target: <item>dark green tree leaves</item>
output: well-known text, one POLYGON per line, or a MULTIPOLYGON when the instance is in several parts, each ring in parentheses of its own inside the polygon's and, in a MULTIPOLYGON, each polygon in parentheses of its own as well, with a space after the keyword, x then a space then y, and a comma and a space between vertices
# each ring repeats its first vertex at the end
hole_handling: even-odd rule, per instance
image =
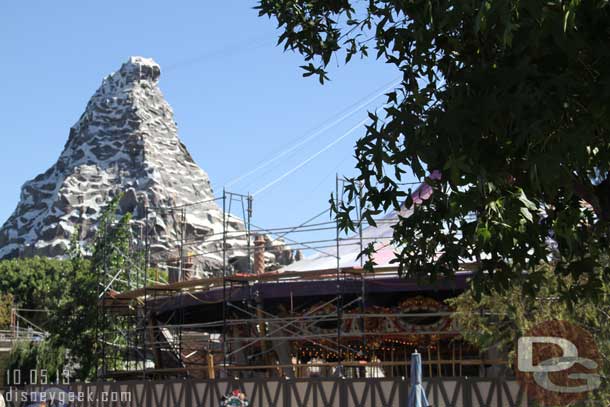
MULTIPOLYGON (((473 262, 484 279, 480 286, 507 287, 525 271, 533 277, 538 264, 550 261, 560 272, 580 277, 572 283, 591 295, 598 291, 602 257, 608 256, 610 217, 610 6, 607 1, 431 1, 373 0, 365 2, 310 0, 259 0, 258 13, 276 19, 281 33, 280 44, 305 56, 305 74, 327 80, 326 68, 334 55, 348 62, 356 55, 367 57, 369 48, 374 48, 376 57, 394 66, 402 75, 402 84, 388 95, 384 118, 372 117, 365 136, 356 144, 359 176, 353 181, 365 185, 362 203, 365 218, 412 201, 409 190, 402 187, 401 177, 411 170, 422 182, 433 169, 442 172, 442 179, 428 180, 435 193, 414 208, 412 215, 397 222, 394 239, 400 250, 400 269, 409 275, 426 277, 453 273, 463 262, 473 262)), ((336 208, 343 228, 350 230, 351 208, 336 208)))

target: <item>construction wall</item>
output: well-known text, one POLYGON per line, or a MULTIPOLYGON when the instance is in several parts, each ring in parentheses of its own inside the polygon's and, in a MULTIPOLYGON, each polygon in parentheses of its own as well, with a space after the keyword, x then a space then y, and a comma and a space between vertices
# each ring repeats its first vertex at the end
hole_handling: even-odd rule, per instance
MULTIPOLYGON (((409 387, 407 379, 395 379, 318 379, 230 381, 226 380, 206 381, 185 380, 171 381, 140 381, 97 384, 75 384, 63 387, 65 391, 84 394, 84 400, 73 404, 77 406, 124 407, 218 407, 222 396, 238 388, 247 395, 252 407, 406 407, 409 387)), ((524 390, 517 382, 503 379, 438 378, 424 381, 430 404, 436 407, 527 407, 528 403, 524 390)), ((8 407, 21 405, 7 399, 12 396, 13 399, 20 397, 16 391, 5 395, 8 407)))

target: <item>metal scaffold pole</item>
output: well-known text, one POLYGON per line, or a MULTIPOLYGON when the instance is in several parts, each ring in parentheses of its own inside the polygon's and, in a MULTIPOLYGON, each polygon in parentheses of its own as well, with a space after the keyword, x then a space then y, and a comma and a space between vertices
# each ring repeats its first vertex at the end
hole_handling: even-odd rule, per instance
MULTIPOLYGON (((105 277, 108 277, 108 243, 107 239, 108 233, 108 223, 105 224, 103 243, 103 253, 104 259, 103 272, 105 277)), ((105 334, 106 330, 104 329, 102 336, 102 374, 105 375, 107 371, 106 356, 106 348, 105 344, 108 339, 105 334)), ((104 301, 105 294, 106 288, 102 289, 101 297, 103 313, 103 317, 101 323, 105 327, 107 321, 106 316, 104 301)), ((103 281, 102 287, 105 287, 106 282, 103 281)), ((98 301, 100 299, 98 296, 98 301)))
MULTIPOLYGON (((180 235, 181 233, 180 241, 179 280, 184 281, 186 280, 184 264, 184 251, 186 228, 186 206, 181 211, 181 226, 180 235)), ((180 327, 178 331, 178 356, 181 366, 183 363, 183 354, 182 350, 183 334, 183 330, 182 326, 184 323, 184 309, 183 302, 184 296, 180 295, 179 299, 180 307, 179 317, 180 323, 180 327)))
MULTIPOLYGON (((365 315, 366 305, 366 270, 364 270, 364 260, 362 253, 364 249, 363 240, 363 190, 364 184, 360 181, 359 186, 357 201, 358 215, 359 221, 358 228, 359 234, 360 262, 360 266, 363 271, 361 274, 361 314, 365 315)), ((366 335, 364 335, 366 325, 365 322, 365 317, 363 316, 361 320, 362 343, 363 350, 366 348, 366 335)))
POLYGON ((248 271, 251 275, 253 271, 252 269, 251 252, 251 222, 253 210, 253 199, 252 195, 248 194, 247 199, 247 226, 246 224, 247 230, 247 251, 248 271))
POLYGON ((186 212, 186 208, 181 208, 180 235, 179 257, 178 270, 178 281, 184 281, 184 250, 185 234, 186 212))
MULTIPOLYGON (((96 379, 99 380, 100 378, 100 350, 103 364, 103 351, 101 351, 100 347, 103 347, 103 334, 101 318, 104 314, 105 310, 104 298, 102 298, 100 303, 99 295, 96 295, 97 304, 96 311, 96 323, 95 327, 96 347, 95 352, 96 350, 95 366, 96 364, 96 379)), ((96 292, 102 285, 100 273, 99 269, 96 269, 96 292)))
MULTIPOLYGON (((336 307, 337 311, 337 350, 339 363, 341 363, 343 355, 342 353, 341 342, 342 316, 342 293, 340 276, 341 272, 340 261, 340 231, 338 218, 335 214, 336 222, 336 271, 337 305, 336 307)), ((336 173, 336 186, 335 190, 336 196, 336 208, 340 209, 339 188, 339 177, 336 173)))
POLYGON ((148 300, 147 295, 147 283, 149 264, 150 246, 149 233, 150 235, 149 218, 149 209, 147 205, 145 208, 145 251, 144 256, 143 279, 143 290, 144 294, 142 322, 142 338, 143 346, 142 350, 143 356, 143 364, 142 366, 143 378, 145 381, 147 374, 147 340, 146 340, 148 324, 147 317, 147 304, 148 300))
POLYGON ((226 241, 227 237, 226 230, 226 191, 223 187, 223 194, 222 198, 223 202, 223 212, 222 216, 223 220, 222 243, 223 267, 222 273, 223 287, 223 305, 222 309, 223 317, 222 341, 223 355, 223 366, 226 370, 227 364, 227 308, 226 285, 226 273, 227 269, 226 252, 226 241))

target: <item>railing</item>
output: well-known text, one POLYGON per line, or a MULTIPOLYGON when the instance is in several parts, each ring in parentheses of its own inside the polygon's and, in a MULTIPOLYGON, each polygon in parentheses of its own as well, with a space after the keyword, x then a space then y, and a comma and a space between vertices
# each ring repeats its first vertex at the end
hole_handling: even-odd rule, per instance
POLYGON ((0 352, 6 352, 10 350, 14 344, 21 342, 27 342, 44 339, 47 334, 39 331, 26 329, 27 330, 0 330, 0 352))

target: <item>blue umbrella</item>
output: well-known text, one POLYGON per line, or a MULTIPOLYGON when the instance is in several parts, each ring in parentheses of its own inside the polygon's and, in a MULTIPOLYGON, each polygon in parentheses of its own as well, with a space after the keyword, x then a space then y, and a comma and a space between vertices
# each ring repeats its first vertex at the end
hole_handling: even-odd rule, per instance
POLYGON ((407 407, 429 407, 430 405, 427 399, 425 391, 422 384, 422 368, 421 355, 416 351, 412 354, 411 361, 411 375, 410 380, 411 386, 408 399, 407 407))

